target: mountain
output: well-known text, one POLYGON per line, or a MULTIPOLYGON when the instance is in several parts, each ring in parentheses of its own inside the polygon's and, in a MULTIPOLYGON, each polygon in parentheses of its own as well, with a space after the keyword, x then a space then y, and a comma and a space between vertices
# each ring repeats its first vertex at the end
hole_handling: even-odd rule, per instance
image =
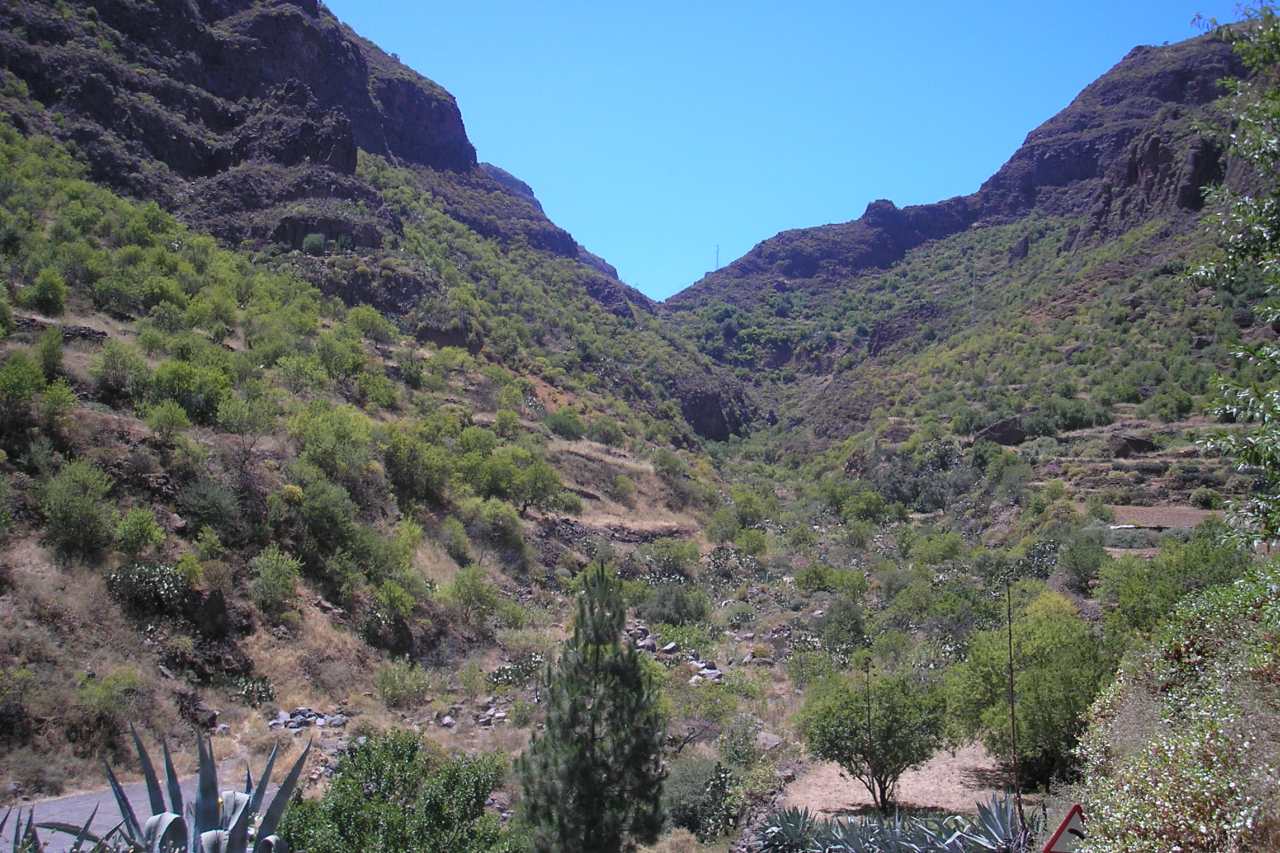
MULTIPOLYGON (((0 104, 20 128, 68 142, 89 163, 91 178, 135 198, 153 200, 185 223, 231 244, 298 249, 313 234, 362 262, 349 266, 382 270, 378 281, 330 275, 310 264, 301 272, 351 304, 363 301, 400 316, 444 288, 437 269, 405 250, 405 222, 422 216, 397 205, 360 169, 360 157, 392 163, 430 207, 506 256, 528 251, 550 264, 563 259, 574 290, 590 297, 582 319, 602 332, 614 325, 625 331, 605 336, 624 354, 663 350, 659 363, 679 367, 641 378, 605 367, 628 397, 652 406, 657 399, 641 380, 654 379, 698 434, 719 439, 741 430, 753 407, 739 383, 686 348, 641 329, 655 309, 651 300, 618 280, 613 266, 587 251, 545 216, 530 187, 498 167, 478 162, 454 98, 440 86, 411 70, 352 31, 315 0, 206 0, 158 5, 134 0, 97 3, 7 3, 0 10, 0 65, 21 83, 0 104), (647 339, 627 342, 629 332, 647 339)), ((438 341, 483 348, 483 332, 436 329, 427 321, 417 331, 438 341)), ((493 311, 506 311, 510 296, 496 285, 477 294, 493 311)), ((563 335, 550 349, 575 349, 578 343, 563 335)))
POLYGON ((1210 130, 1222 78, 1243 74, 1241 62, 1225 39, 1205 36, 1168 46, 1136 48, 1058 114, 1033 131, 1006 164, 971 195, 900 209, 887 200, 875 201, 854 221, 780 233, 669 299, 663 313, 713 359, 735 369, 768 411, 783 412, 778 433, 785 445, 798 451, 861 431, 876 415, 940 419, 969 434, 1000 421, 1041 415, 1087 397, 1108 411, 1113 403, 1191 409, 1190 397, 1204 393, 1213 370, 1228 363, 1232 340, 1264 333, 1245 308, 1249 295, 1194 288, 1181 273, 1205 246, 1201 220, 1205 189, 1224 179, 1238 183, 1248 178, 1226 158, 1224 139, 1210 130))
POLYGON ((770 293, 817 293, 846 286, 861 273, 889 268, 915 247, 973 228, 1033 215, 1084 217, 1080 228, 1071 238, 1072 245, 1105 240, 1157 216, 1185 217, 1202 209, 1202 189, 1223 176, 1222 151, 1214 141, 1194 131, 1194 120, 1222 93, 1218 81, 1242 74, 1242 63, 1226 42, 1206 35, 1169 47, 1136 47, 1120 63, 1080 93, 1068 107, 1030 133, 1008 162, 973 194, 901 209, 886 199, 871 202, 861 217, 852 222, 786 231, 759 244, 742 257, 671 297, 666 304, 677 310, 693 310, 718 300, 734 305, 756 305, 770 293))

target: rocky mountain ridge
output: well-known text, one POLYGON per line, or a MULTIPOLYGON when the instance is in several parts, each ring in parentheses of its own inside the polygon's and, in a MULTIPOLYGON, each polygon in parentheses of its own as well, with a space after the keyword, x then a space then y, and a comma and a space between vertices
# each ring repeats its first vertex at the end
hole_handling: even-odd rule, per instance
POLYGON ((1225 41, 1209 35, 1166 47, 1136 47, 1110 71, 1082 91, 1069 106, 1030 133, 1009 161, 973 194, 900 209, 886 199, 870 202, 862 216, 854 221, 786 231, 760 243, 741 258, 707 276, 666 301, 672 309, 689 311, 720 300, 733 305, 752 305, 774 292, 818 292, 843 285, 863 272, 888 268, 916 246, 961 232, 976 224, 1002 223, 1031 213, 1084 218, 1071 242, 1108 239, 1157 214, 1190 220, 1202 205, 1202 189, 1223 176, 1226 166, 1217 143, 1196 131, 1193 120, 1204 107, 1222 94, 1217 81, 1243 72, 1239 60, 1225 41))

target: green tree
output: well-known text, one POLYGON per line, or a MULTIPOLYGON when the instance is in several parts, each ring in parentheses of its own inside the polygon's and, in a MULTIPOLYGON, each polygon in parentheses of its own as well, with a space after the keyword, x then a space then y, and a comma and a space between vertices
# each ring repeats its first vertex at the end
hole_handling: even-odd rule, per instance
MULTIPOLYGON (((1027 778, 1045 784, 1068 768, 1070 756, 1082 730, 1084 714, 1109 672, 1097 639, 1072 602, 1059 593, 1046 591, 1033 598, 1020 613, 1016 609, 1013 630, 1014 689, 1019 761, 1027 778)), ((989 751, 999 756, 1011 756, 1008 698, 1008 639, 1005 627, 975 634, 968 658, 949 672, 946 685, 951 731, 959 738, 980 738, 989 751)))
POLYGON ((556 669, 548 674, 546 731, 536 736, 520 762, 526 817, 532 830, 535 850, 547 853, 612 853, 630 848, 634 841, 652 843, 662 826, 661 794, 662 784, 661 749, 665 728, 656 700, 655 689, 637 652, 622 636, 626 613, 620 582, 599 562, 588 568, 584 590, 578 600, 573 635, 564 646, 556 669))
POLYGON ((45 490, 43 508, 47 518, 47 536, 57 551, 66 556, 88 557, 98 553, 113 541, 115 514, 106 498, 113 483, 101 470, 86 462, 78 460, 70 463, 49 481, 45 490))
MULTIPOLYGON (((1224 31, 1251 74, 1225 83, 1229 91, 1230 155, 1250 173, 1249 190, 1235 190, 1225 184, 1209 194, 1209 203, 1215 208, 1219 255, 1192 272, 1197 284, 1246 293, 1262 284, 1268 298, 1254 313, 1270 324, 1280 323, 1280 144, 1280 19, 1272 2, 1264 2, 1248 14, 1244 25, 1224 31)), ((1269 341, 1238 345, 1247 369, 1220 382, 1221 400, 1215 413, 1226 420, 1256 424, 1253 429, 1224 432, 1210 441, 1210 446, 1234 458, 1240 466, 1257 474, 1258 483, 1246 497, 1232 502, 1227 516, 1238 536, 1251 541, 1280 541, 1280 392, 1280 347, 1269 341)))
POLYGON ((25 427, 31 419, 32 404, 36 396, 44 387, 43 373, 35 362, 24 352, 16 352, 9 355, 0 366, 0 422, 5 432, 13 433, 25 427))
POLYGON ((801 713, 801 729, 810 752, 825 760, 834 762, 864 785, 881 811, 887 811, 894 800, 897 782, 904 772, 927 761, 942 744, 945 718, 942 692, 926 679, 904 673, 872 675, 869 680, 861 676, 835 677, 815 686, 810 692, 801 713))
POLYGON ((175 400, 167 399, 147 409, 146 422, 149 428, 166 444, 171 443, 176 435, 190 427, 191 423, 186 411, 175 400))

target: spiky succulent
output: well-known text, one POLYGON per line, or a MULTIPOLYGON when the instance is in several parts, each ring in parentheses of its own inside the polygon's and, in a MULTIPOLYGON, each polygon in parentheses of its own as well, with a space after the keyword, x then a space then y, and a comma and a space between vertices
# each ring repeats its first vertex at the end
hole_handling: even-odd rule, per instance
POLYGON ((805 810, 790 808, 776 813, 759 833, 757 839, 766 853, 977 853, 982 850, 1003 853, 1026 853, 1032 849, 1031 841, 1041 830, 1041 817, 1033 814, 1025 830, 1021 827, 1013 796, 993 795, 989 802, 977 805, 978 815, 976 820, 963 816, 930 817, 872 816, 856 819, 820 820, 805 810))
MULTIPOLYGON (((25 825, 19 809, 14 825, 11 844, 8 849, 13 853, 41 853, 45 848, 38 835, 37 828, 52 828, 47 824, 34 824, 34 808, 28 813, 25 825)), ((109 853, 115 849, 110 840, 115 831, 100 839, 91 835, 89 829, 98 812, 96 807, 83 826, 79 828, 67 825, 66 831, 75 836, 71 845, 68 849, 69 853, 109 853)), ((0 839, 5 838, 5 828, 14 813, 11 807, 0 819, 0 839)))
POLYGON ((193 802, 186 804, 167 744, 162 741, 168 806, 155 767, 137 732, 131 729, 148 794, 151 816, 141 821, 111 768, 106 764, 107 777, 123 821, 110 835, 100 839, 88 834, 88 823, 82 830, 66 824, 39 824, 41 828, 67 833, 100 845, 94 850, 121 850, 139 853, 288 853, 288 845, 274 833, 298 781, 311 745, 306 746, 264 811, 263 807, 279 748, 273 749, 256 787, 247 768, 244 790, 220 790, 211 746, 204 737, 197 738, 198 754, 197 786, 193 802))

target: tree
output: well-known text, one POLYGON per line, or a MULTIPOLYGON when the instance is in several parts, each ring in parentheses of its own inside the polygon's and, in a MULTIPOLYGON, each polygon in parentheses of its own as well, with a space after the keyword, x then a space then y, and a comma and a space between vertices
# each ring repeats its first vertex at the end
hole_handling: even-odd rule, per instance
POLYGON ((55 326, 50 326, 41 334, 37 340, 35 349, 46 381, 53 382, 62 370, 63 356, 63 337, 60 329, 55 326))
POLYGON ((548 853, 610 853, 633 848, 634 840, 651 844, 662 827, 661 794, 662 785, 661 746, 666 733, 653 686, 637 651, 621 637, 626 614, 620 582, 599 562, 588 568, 584 590, 578 600, 573 634, 562 650, 557 668, 547 676, 547 716, 544 734, 536 736, 520 762, 525 809, 536 850, 548 853))
MULTIPOLYGON (((1031 780, 1046 783, 1066 770, 1073 749, 1083 728, 1083 716, 1109 672, 1098 641, 1071 601, 1058 593, 1047 591, 1039 593, 1015 618, 1013 628, 1013 661, 1017 743, 1021 768, 1031 780)), ((1008 698, 1008 640, 1005 627, 977 633, 970 647, 969 657, 948 674, 946 689, 952 733, 960 738, 980 738, 989 751, 998 756, 1011 756, 1008 698)))
POLYGON ((51 268, 45 268, 38 273, 33 283, 22 291, 19 296, 21 302, 43 313, 56 316, 64 312, 68 289, 66 282, 58 272, 51 268))
MULTIPOLYGON (((1196 283, 1246 294, 1262 285, 1268 298, 1255 312, 1267 323, 1280 323, 1280 143, 1280 19, 1272 2, 1264 2, 1248 13, 1246 23, 1225 31, 1251 74, 1246 79, 1225 81, 1230 95, 1229 115, 1231 127, 1229 154, 1250 172, 1252 192, 1237 192, 1224 185, 1209 193, 1209 203, 1215 206, 1219 256, 1192 272, 1196 283)), ((1222 419, 1258 424, 1253 429, 1227 432, 1213 438, 1208 445, 1235 458, 1240 467, 1255 473, 1258 481, 1248 497, 1232 502, 1227 516, 1240 539, 1274 543, 1280 540, 1280 387, 1280 348, 1273 340, 1240 345, 1237 355, 1245 360, 1245 370, 1220 382, 1221 400, 1215 412, 1222 419)))
POLYGON ((117 525, 115 534, 117 545, 122 554, 130 560, 136 560, 147 552, 162 545, 166 537, 165 531, 159 525, 152 510, 144 507, 136 507, 129 510, 117 525))
POLYGON ((823 759, 834 762, 864 785, 881 811, 886 812, 894 800, 897 782, 904 772, 927 761, 942 744, 944 725, 944 708, 940 690, 927 680, 905 673, 836 677, 816 686, 807 698, 801 715, 803 735, 810 752, 823 759))

